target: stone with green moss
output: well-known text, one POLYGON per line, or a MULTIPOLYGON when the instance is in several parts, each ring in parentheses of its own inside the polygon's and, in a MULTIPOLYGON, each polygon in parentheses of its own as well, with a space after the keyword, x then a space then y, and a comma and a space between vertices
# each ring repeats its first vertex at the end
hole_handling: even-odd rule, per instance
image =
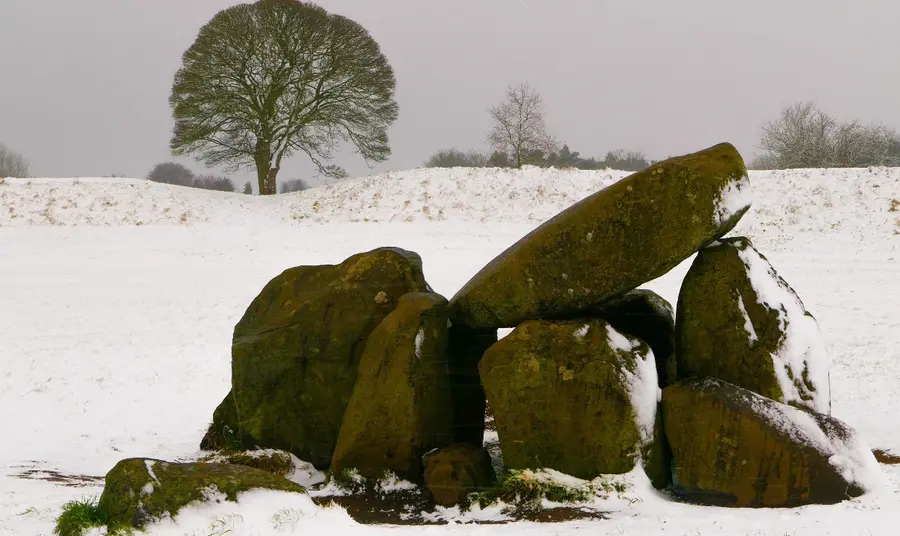
POLYGON ((473 277, 451 300, 453 322, 476 328, 512 327, 527 319, 543 319, 571 315, 631 290, 666 273, 699 249, 731 230, 749 207, 749 181, 743 159, 731 144, 723 143, 699 152, 663 161, 630 176, 582 200, 541 225, 498 256, 473 277))
POLYGON ((120 460, 106 476, 105 483, 97 508, 110 527, 131 527, 139 529, 167 514, 174 517, 181 508, 193 502, 207 500, 209 492, 217 492, 225 496, 226 500, 236 501, 239 493, 255 489, 265 489, 290 492, 306 493, 303 487, 280 476, 264 471, 240 465, 208 463, 174 463, 142 458, 120 460))
POLYGON ((859 439, 849 426, 827 415, 809 413, 772 400, 724 381, 710 378, 696 378, 677 383, 664 389, 662 399, 664 426, 673 454, 673 473, 676 490, 690 500, 709 505, 740 507, 791 507, 809 504, 830 504, 861 495, 864 491, 862 484, 843 475, 862 475, 868 466, 878 470, 877 464, 866 448, 855 454, 852 447, 859 439))
POLYGON ((239 451, 254 447, 254 441, 246 434, 241 432, 234 403, 233 392, 229 392, 214 412, 212 421, 200 444, 201 450, 216 451, 222 450, 229 451, 239 451))
POLYGON ((674 310, 670 303, 653 291, 646 289, 636 289, 589 310, 590 313, 606 320, 618 331, 638 338, 646 342, 652 350, 655 358, 660 387, 664 387, 676 381, 675 342, 675 319, 674 310))
POLYGON ((644 468, 657 486, 666 484, 666 464, 647 463, 659 458, 655 451, 664 447, 656 440, 658 393, 658 384, 652 351, 640 340, 617 332, 603 319, 589 319, 580 321, 526 321, 487 351, 479 365, 483 385, 493 412, 505 464, 510 469, 553 469, 578 478, 591 479, 604 474, 620 474, 630 472, 639 460, 644 460, 644 468))
POLYGON ((364 478, 375 478, 386 470, 392 471, 402 479, 417 482, 422 480, 422 456, 427 452, 453 443, 453 424, 448 355, 448 310, 446 298, 434 293, 410 293, 400 297, 395 310, 386 317, 370 335, 359 364, 358 378, 351 398, 344 414, 331 465, 332 472, 337 474, 346 469, 356 469, 364 478))
POLYGON ((449 507, 459 504, 464 504, 469 494, 487 491, 494 483, 496 478, 489 453, 486 449, 466 443, 458 443, 427 453, 423 458, 425 484, 434 500, 439 505, 449 507))
POLYGON ((744 236, 721 240, 700 251, 683 280, 678 301, 676 320, 676 356, 678 378, 714 377, 750 390, 774 400, 821 413, 830 413, 829 357, 816 321, 807 311, 795 292, 744 236))
POLYGON ((296 468, 290 453, 271 449, 240 450, 223 450, 202 457, 199 461, 206 463, 221 463, 242 465, 253 468, 262 470, 282 476, 289 476, 296 468))
POLYGON ((412 292, 430 291, 423 275, 421 258, 415 253, 395 248, 381 248, 355 255, 338 265, 304 266, 289 269, 268 283, 250 305, 234 331, 232 350, 232 389, 240 432, 250 437, 256 445, 288 451, 322 469, 329 466, 344 413, 356 383, 358 366, 369 335, 394 308, 400 296, 412 292))

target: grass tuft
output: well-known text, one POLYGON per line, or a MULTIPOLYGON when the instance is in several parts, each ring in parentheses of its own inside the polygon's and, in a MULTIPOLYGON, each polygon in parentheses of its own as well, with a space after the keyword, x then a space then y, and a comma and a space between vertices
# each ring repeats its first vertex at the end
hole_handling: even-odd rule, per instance
POLYGON ((590 483, 578 486, 569 486, 549 479, 536 477, 531 471, 508 470, 501 474, 494 487, 485 491, 471 494, 468 506, 476 503, 482 508, 500 502, 511 505, 512 509, 518 513, 538 512, 544 499, 557 503, 581 503, 588 502, 596 496, 596 491, 590 483))
POLYGON ((92 528, 106 526, 108 521, 104 513, 99 510, 96 498, 86 498, 78 500, 70 501, 63 506, 63 510, 57 520, 54 530, 54 534, 61 536, 81 536, 87 531, 92 528))

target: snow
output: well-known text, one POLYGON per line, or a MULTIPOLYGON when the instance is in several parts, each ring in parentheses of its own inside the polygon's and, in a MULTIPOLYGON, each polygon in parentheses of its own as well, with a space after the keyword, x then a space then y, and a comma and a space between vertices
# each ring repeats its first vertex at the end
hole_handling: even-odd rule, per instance
POLYGON ((744 328, 749 337, 749 342, 751 346, 758 340, 758 337, 749 315, 744 304, 742 296, 738 293, 737 296, 739 309, 743 315, 744 323, 744 328))
POLYGON ((148 474, 152 480, 161 485, 153 470, 153 466, 154 466, 156 462, 152 460, 145 460, 145 464, 148 474))
POLYGON ((780 348, 772 355, 774 370, 784 397, 784 402, 797 402, 826 414, 831 413, 830 390, 830 360, 823 336, 815 319, 807 314, 802 302, 775 270, 752 246, 737 250, 738 254, 747 269, 747 273, 759 304, 777 313, 781 332, 785 334, 780 348), (803 378, 813 386, 813 397, 812 401, 804 401, 796 384, 791 378, 803 378))
POLYGON ((422 347, 424 340, 424 328, 420 328, 416 336, 414 341, 415 345, 415 354, 418 360, 422 358, 422 347))
POLYGON ((617 350, 633 353, 636 363, 634 373, 624 368, 620 371, 624 378, 627 385, 631 403, 640 435, 642 444, 650 444, 653 439, 658 407, 662 393, 659 387, 658 374, 654 355, 648 345, 643 345, 644 352, 633 352, 642 346, 641 341, 623 334, 614 329, 611 325, 607 324, 607 339, 611 347, 617 350))
MULTIPOLYGON (((488 261, 558 211, 626 174, 622 172, 455 170, 401 171, 269 199, 118 179, 8 179, 0 188, 0 424, 0 536, 24 534, 50 535, 61 506, 69 500, 99 495, 103 481, 71 486, 19 476, 28 471, 55 471, 64 475, 101 477, 123 458, 149 456, 174 462, 197 459, 199 442, 213 412, 230 387, 230 345, 233 327, 262 287, 286 267, 339 262, 354 253, 389 244, 413 250, 422 255, 426 277, 437 292, 449 297, 488 261)), ((802 170, 749 173, 754 186, 754 204, 732 233, 748 235, 815 313, 833 359, 831 374, 832 415, 853 426, 869 447, 900 451, 900 427, 894 425, 900 401, 900 336, 896 321, 900 294, 900 236, 894 235, 899 212, 888 212, 891 199, 900 199, 900 169, 873 168, 858 170, 802 170)), ((218 520, 237 525, 230 536, 263 536, 288 533, 479 535, 682 534, 741 536, 894 535, 900 502, 900 467, 882 466, 889 482, 870 494, 836 505, 783 510, 732 510, 673 503, 640 482, 639 471, 626 498, 604 500, 602 507, 609 519, 542 525, 531 523, 421 527, 359 526, 341 508, 314 508, 305 496, 262 491, 241 495, 238 503, 214 503, 185 510, 175 519, 154 528, 152 534, 205 535, 218 520)), ((645 285, 673 303, 692 257, 668 274, 645 285)), ((839 465, 866 447, 847 444, 831 456, 839 465)), ((324 475, 307 466, 291 478, 320 480, 324 475)), ((499 508, 468 514, 490 520, 501 518, 499 508)))
POLYGON ((753 197, 749 176, 744 175, 730 181, 722 191, 716 204, 715 210, 717 218, 716 225, 722 225, 736 215, 752 205, 753 197))
POLYGON ((574 334, 573 334, 575 338, 580 340, 585 338, 588 332, 589 332, 590 326, 589 324, 586 324, 574 332, 574 334))
POLYGON ((614 329, 611 324, 606 323, 607 335, 607 341, 611 348, 618 351, 628 352, 629 353, 641 345, 641 341, 626 336, 614 329))

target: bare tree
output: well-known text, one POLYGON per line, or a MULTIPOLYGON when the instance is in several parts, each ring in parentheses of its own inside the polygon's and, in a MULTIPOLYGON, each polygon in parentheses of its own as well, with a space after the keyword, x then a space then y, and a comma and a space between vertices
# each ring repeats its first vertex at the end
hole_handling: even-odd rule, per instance
POLYGON ((556 149, 557 143, 548 133, 543 114, 543 103, 539 94, 531 88, 528 83, 522 83, 508 87, 505 100, 496 106, 489 109, 493 125, 488 135, 488 141, 493 152, 508 155, 509 163, 518 168, 526 164, 529 156, 540 153, 553 153, 556 149))
POLYGON ((814 102, 808 101, 793 104, 783 109, 778 119, 765 123, 759 147, 766 152, 758 157, 760 163, 771 169, 840 167, 863 167, 873 165, 900 165, 900 138, 894 130, 883 125, 873 124, 864 124, 857 120, 839 122, 818 108, 814 102))
POLYGON ((11 150, 0 142, 0 178, 13 177, 24 178, 29 176, 29 162, 20 154, 11 150))

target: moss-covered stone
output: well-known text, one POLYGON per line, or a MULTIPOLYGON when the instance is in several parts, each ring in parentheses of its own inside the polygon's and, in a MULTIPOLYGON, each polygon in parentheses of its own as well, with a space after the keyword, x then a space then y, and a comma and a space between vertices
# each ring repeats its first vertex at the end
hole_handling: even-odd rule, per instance
POLYGON ((467 496, 472 493, 482 492, 494 485, 495 475, 489 453, 483 448, 466 443, 459 443, 427 453, 423 459, 425 484, 437 504, 448 507, 465 503, 467 496))
POLYGON ((453 322, 475 328, 512 327, 526 320, 573 314, 633 289, 664 274, 702 247, 731 230, 748 208, 749 181, 743 160, 732 145, 723 143, 699 152, 660 162, 578 202, 534 230, 498 256, 473 277, 451 300, 453 322))
POLYGON ((847 458, 847 449, 841 457, 827 443, 836 441, 846 445, 854 441, 854 432, 844 423, 825 415, 808 413, 763 397, 750 391, 716 379, 698 378, 677 383, 663 390, 662 404, 665 431, 673 452, 673 470, 676 489, 690 499, 704 504, 740 507, 789 507, 807 504, 830 504, 863 494, 863 488, 856 482, 849 481, 842 476, 840 464, 853 464, 855 460, 847 458), (834 456, 838 464, 832 465, 829 460, 834 456))
POLYGON ((652 350, 655 358, 660 387, 664 387, 676 381, 675 346, 675 318, 674 311, 670 303, 653 291, 645 289, 637 289, 605 302, 600 306, 591 309, 590 313, 606 320, 618 331, 635 337, 647 343, 652 350))
POLYGON ((453 424, 448 355, 448 308, 446 299, 435 293, 410 293, 400 297, 395 310, 386 317, 370 335, 360 362, 358 379, 345 413, 331 464, 332 472, 338 474, 347 469, 355 469, 365 478, 377 478, 386 470, 392 471, 404 480, 422 482, 422 456, 427 452, 453 443, 453 424))
POLYGON ((198 461, 206 463, 221 463, 242 465, 272 473, 281 476, 288 476, 296 469, 290 453, 271 449, 259 449, 257 450, 224 450, 205 456, 198 461))
POLYGON ((212 421, 200 444, 201 450, 216 451, 222 450, 237 451, 255 447, 253 439, 240 431, 233 395, 231 391, 229 392, 214 412, 212 421))
POLYGON ((679 295, 676 322, 676 350, 677 374, 680 379, 695 377, 714 377, 739 386, 774 400, 821 413, 830 413, 829 358, 817 324, 796 294, 746 237, 736 237, 721 240, 700 251, 685 277, 679 295))
POLYGON ((449 332, 449 345, 452 401, 453 407, 453 418, 454 442, 470 444, 479 447, 483 446, 486 414, 486 398, 479 374, 478 365, 484 354, 498 340, 497 329, 473 330, 461 325, 452 325, 449 332))
MULTIPOLYGON (((479 366, 488 401, 493 411, 505 464, 508 469, 554 469, 579 478, 591 479, 603 474, 619 474, 631 471, 639 458, 648 461, 658 458, 652 451, 663 447, 653 441, 657 421, 658 383, 652 353, 645 343, 617 332, 603 319, 561 322, 526 321, 487 351, 479 366)), ((664 483, 666 468, 654 463, 644 463, 645 470, 663 473, 649 475, 657 483, 664 483)))
POLYGON ((154 459, 134 458, 120 461, 106 476, 104 488, 97 507, 111 527, 133 527, 139 529, 166 514, 174 515, 183 507, 195 501, 204 500, 211 489, 225 495, 227 500, 236 501, 238 493, 254 489, 266 489, 302 493, 306 493, 303 487, 280 476, 264 471, 240 465, 200 463, 171 463, 154 459))
POLYGON ((234 401, 241 433, 248 435, 259 446, 286 450, 320 468, 328 467, 346 407, 356 382, 359 361, 370 333, 394 308, 399 297, 410 292, 430 291, 424 279, 421 260, 417 254, 394 248, 381 248, 352 256, 339 265, 303 266, 287 270, 269 282, 253 302, 235 328, 232 349, 232 382, 234 401))

